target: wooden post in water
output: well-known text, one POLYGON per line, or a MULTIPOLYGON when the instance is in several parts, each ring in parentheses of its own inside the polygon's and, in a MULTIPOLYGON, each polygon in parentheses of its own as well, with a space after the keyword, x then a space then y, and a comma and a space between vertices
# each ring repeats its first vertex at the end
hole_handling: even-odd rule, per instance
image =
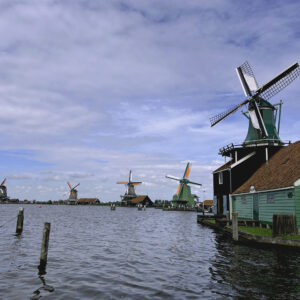
POLYGON ((233 212, 232 215, 232 234, 233 240, 238 241, 238 214, 237 212, 233 212))
POLYGON ((18 213, 17 220, 16 231, 16 235, 21 235, 23 230, 23 225, 24 215, 24 211, 23 207, 20 207, 18 213))
POLYGON ((50 223, 45 222, 44 225, 42 241, 40 256, 40 263, 39 268, 40 272, 46 268, 48 251, 49 240, 50 230, 50 223))
POLYGON ((228 209, 226 212, 227 226, 231 225, 230 224, 230 213, 228 209))

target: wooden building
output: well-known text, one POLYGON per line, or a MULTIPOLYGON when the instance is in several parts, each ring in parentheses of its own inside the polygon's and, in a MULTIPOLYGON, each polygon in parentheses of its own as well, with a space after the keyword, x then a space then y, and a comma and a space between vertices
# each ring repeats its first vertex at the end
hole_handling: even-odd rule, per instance
POLYGON ((139 204, 143 205, 144 207, 144 205, 148 207, 151 206, 153 206, 153 203, 151 199, 146 195, 140 195, 127 201, 127 205, 131 206, 135 206, 139 204))
POLYGON ((297 219, 297 227, 300 233, 300 140, 294 143, 282 148, 267 161, 262 164, 260 168, 255 172, 240 186, 234 191, 230 197, 230 212, 238 212, 239 219, 248 219, 260 221, 259 223, 272 225, 273 214, 295 214, 297 219))
POLYGON ((77 200, 77 204, 80 205, 85 205, 96 204, 100 204, 100 200, 97 198, 81 198, 77 200))
POLYGON ((214 214, 219 215, 226 215, 226 211, 229 210, 229 195, 247 181, 260 167, 263 164, 267 161, 279 150, 284 146, 280 144, 275 145, 266 143, 265 145, 257 144, 253 144, 249 147, 230 145, 219 150, 219 154, 230 159, 229 161, 217 169, 213 173, 214 197, 214 214))

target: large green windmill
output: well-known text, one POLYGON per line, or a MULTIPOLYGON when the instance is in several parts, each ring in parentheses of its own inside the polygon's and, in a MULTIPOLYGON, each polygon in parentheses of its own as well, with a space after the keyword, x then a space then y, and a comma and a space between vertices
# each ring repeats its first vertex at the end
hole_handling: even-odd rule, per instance
POLYGON ((182 205, 187 206, 194 206, 195 204, 195 200, 194 200, 197 196, 193 194, 191 194, 191 189, 189 185, 190 184, 201 186, 202 184, 190 181, 188 178, 190 173, 191 165, 190 163, 187 163, 187 165, 182 179, 170 175, 166 175, 166 179, 167 178, 174 180, 179 181, 179 184, 177 192, 173 197, 173 204, 176 206, 182 205))
POLYGON ((263 144, 276 145, 274 146, 283 144, 279 137, 280 115, 282 101, 280 104, 280 108, 277 129, 276 125, 277 109, 268 100, 282 90, 300 75, 299 63, 295 63, 265 84, 259 88, 253 72, 248 62, 246 62, 236 69, 239 78, 245 94, 248 98, 241 103, 222 113, 210 118, 211 126, 215 125, 236 111, 244 105, 248 104, 248 114, 244 114, 248 117, 249 121, 248 133, 244 141, 243 145, 246 146, 263 144))

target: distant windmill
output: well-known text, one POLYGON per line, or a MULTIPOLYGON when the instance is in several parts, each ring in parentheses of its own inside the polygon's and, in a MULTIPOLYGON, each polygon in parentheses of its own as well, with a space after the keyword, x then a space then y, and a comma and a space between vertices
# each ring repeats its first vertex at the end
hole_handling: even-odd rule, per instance
POLYGON ((68 181, 67 183, 70 189, 69 199, 68 199, 70 204, 72 204, 76 203, 77 199, 78 190, 77 192, 76 188, 77 187, 81 184, 79 182, 76 186, 72 187, 70 183, 68 181))
POLYGON ((124 195, 125 196, 121 196, 122 200, 122 201, 126 201, 131 199, 137 197, 136 193, 135 192, 135 186, 142 184, 142 182, 132 181, 132 173, 131 169, 129 173, 129 177, 128 181, 118 181, 117 184, 124 184, 126 187, 126 191, 124 195))
POLYGON ((175 206, 182 205, 190 206, 194 206, 195 202, 196 195, 192 194, 191 193, 191 189, 189 185, 190 184, 201 186, 202 184, 190 181, 188 178, 190 173, 191 166, 190 162, 189 164, 188 162, 184 173, 183 178, 180 179, 180 178, 169 175, 166 175, 166 179, 167 178, 174 180, 179 181, 179 185, 177 191, 177 192, 173 197, 173 202, 175 206))
POLYGON ((2 182, 0 186, 0 201, 4 201, 8 200, 7 193, 7 189, 5 185, 6 179, 6 177, 2 182))
MULTIPOLYGON (((248 62, 246 62, 236 69, 239 78, 245 94, 248 98, 239 104, 222 113, 210 118, 211 126, 215 125, 248 103, 248 115, 246 115, 249 120, 248 133, 243 145, 260 144, 266 143, 274 145, 281 145, 282 143, 279 137, 280 113, 279 111, 278 127, 276 130, 276 124, 277 110, 268 100, 282 90, 300 75, 300 70, 299 65, 297 62, 292 65, 283 71, 278 75, 265 84, 260 87, 259 88, 253 72, 248 62)), ((280 102, 280 110, 282 102, 280 102)))

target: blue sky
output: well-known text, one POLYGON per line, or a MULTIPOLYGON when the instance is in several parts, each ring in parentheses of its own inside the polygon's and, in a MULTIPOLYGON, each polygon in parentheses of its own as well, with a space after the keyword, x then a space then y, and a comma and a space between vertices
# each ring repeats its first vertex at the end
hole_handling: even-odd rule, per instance
MULTIPOLYGON (((10 197, 44 200, 66 199, 68 190, 67 181, 75 185, 79 182, 79 197, 97 197, 104 201, 117 201, 126 188, 115 183, 119 180, 127 180, 129 169, 133 169, 133 179, 144 181, 136 190, 141 194, 148 193, 152 199, 171 199, 177 188, 176 182, 163 178, 167 174, 182 176, 187 160, 192 162, 190 179, 203 184, 203 188, 193 187, 193 191, 201 197, 212 198, 212 171, 224 162, 217 150, 231 142, 241 143, 247 134, 247 121, 239 111, 211 129, 208 118, 245 99, 234 69, 246 60, 251 64, 260 86, 300 58, 300 3, 296 1, 208 1, 176 0, 102 1, 74 0, 70 1, 38 0, 25 1, 0 0, 0 102, 1 106, 0 129, 1 135, 0 152, 1 156, 0 177, 6 178, 10 197)), ((272 104, 284 100, 280 139, 296 141, 300 139, 299 128, 299 79, 271 100, 272 104)))

